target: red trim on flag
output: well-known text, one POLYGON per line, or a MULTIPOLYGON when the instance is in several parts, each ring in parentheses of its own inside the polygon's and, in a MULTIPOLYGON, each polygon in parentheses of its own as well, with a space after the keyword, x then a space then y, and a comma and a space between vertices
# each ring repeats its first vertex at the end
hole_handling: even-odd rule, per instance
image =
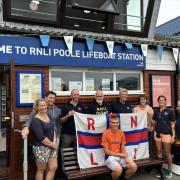
POLYGON ((126 143, 135 142, 137 142, 143 140, 148 139, 148 132, 146 131, 142 131, 144 132, 141 132, 133 134, 129 134, 125 136, 126 138, 126 143))
POLYGON ((79 144, 88 145, 94 146, 101 145, 101 136, 90 136, 78 135, 78 142, 79 144))

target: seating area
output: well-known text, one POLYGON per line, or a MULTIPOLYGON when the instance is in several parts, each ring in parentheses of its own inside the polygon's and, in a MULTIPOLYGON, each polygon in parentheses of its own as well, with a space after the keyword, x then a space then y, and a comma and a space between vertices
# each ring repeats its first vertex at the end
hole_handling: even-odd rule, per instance
MULTIPOLYGON (((104 175, 112 173, 111 172, 108 168, 104 166, 98 167, 89 168, 84 170, 80 170, 77 159, 77 152, 76 148, 61 148, 61 160, 64 177, 64 179, 70 180, 83 179, 97 176, 104 175)), ((139 169, 142 168, 149 167, 153 167, 157 169, 160 173, 161 175, 161 179, 163 180, 164 178, 162 171, 162 167, 163 161, 162 159, 152 158, 149 158, 145 159, 137 160, 135 161, 139 169)))

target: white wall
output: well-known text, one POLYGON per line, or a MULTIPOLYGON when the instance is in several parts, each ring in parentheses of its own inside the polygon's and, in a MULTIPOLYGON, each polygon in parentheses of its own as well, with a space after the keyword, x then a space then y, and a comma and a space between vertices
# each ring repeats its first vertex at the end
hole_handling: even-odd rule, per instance
POLYGON ((146 70, 162 70, 175 71, 176 69, 176 65, 175 60, 173 55, 173 51, 172 48, 164 48, 164 50, 162 55, 161 62, 159 56, 157 52, 157 49, 155 48, 148 48, 148 51, 146 59, 146 70))

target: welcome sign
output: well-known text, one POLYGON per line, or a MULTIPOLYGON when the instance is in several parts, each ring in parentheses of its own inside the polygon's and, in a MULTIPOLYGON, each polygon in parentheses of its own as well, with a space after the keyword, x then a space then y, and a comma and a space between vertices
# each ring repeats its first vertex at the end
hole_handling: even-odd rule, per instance
POLYGON ((73 42, 73 46, 72 53, 68 50, 65 42, 63 39, 59 40, 55 39, 50 39, 49 46, 47 47, 42 47, 41 44, 40 39, 36 38, 28 37, 22 37, 0 36, 0 63, 7 64, 11 58, 14 60, 15 64, 42 65, 55 66, 65 66, 88 67, 125 68, 138 69, 145 69, 145 58, 139 46, 136 46, 131 49, 126 48, 123 44, 114 44, 113 54, 109 54, 107 47, 105 42, 97 42, 95 43, 92 51, 88 51, 86 41, 77 41, 73 42))

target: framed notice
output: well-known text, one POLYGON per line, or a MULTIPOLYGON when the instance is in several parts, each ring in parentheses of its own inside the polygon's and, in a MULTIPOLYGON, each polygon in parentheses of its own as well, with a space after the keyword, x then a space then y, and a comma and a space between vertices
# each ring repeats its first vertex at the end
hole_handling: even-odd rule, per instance
POLYGON ((171 76, 169 75, 151 75, 150 78, 150 86, 151 100, 150 98, 151 102, 151 105, 154 107, 158 107, 159 105, 157 100, 160 95, 164 95, 166 97, 167 101, 167 106, 172 106, 172 91, 171 76))
POLYGON ((39 99, 44 97, 44 74, 43 72, 27 71, 17 71, 16 74, 16 105, 19 106, 32 106, 35 100, 39 99))

